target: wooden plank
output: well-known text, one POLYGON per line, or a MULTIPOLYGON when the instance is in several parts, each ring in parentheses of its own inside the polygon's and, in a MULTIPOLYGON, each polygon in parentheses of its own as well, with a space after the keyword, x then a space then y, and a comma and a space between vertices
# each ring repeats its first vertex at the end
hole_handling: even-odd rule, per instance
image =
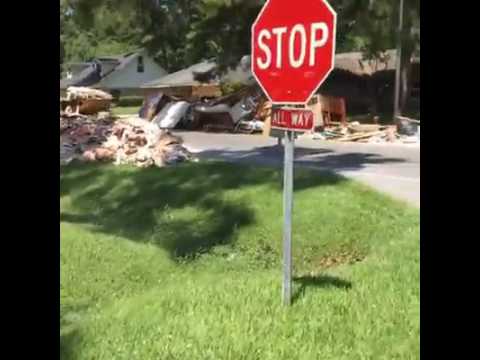
POLYGON ((192 91, 192 96, 201 98, 204 97, 220 97, 222 94, 220 86, 216 84, 207 84, 203 85, 193 86, 192 91))
POLYGON ((381 130, 383 131, 378 131, 360 134, 348 136, 346 136, 342 138, 336 139, 338 141, 353 141, 357 140, 371 137, 382 134, 386 134, 386 130, 381 130))
POLYGON ((260 109, 259 113, 258 113, 260 117, 264 122, 264 127, 262 133, 263 137, 270 137, 271 135, 271 117, 272 105, 270 101, 266 101, 261 105, 260 109))
POLYGON ((320 101, 322 109, 323 117, 325 126, 329 126, 332 122, 332 115, 336 116, 336 117, 340 118, 340 122, 343 126, 347 126, 346 109, 346 103, 344 98, 340 97, 326 96, 320 95, 320 101))
POLYGON ((363 133, 367 132, 383 130, 381 125, 371 124, 360 124, 356 125, 350 125, 348 126, 349 130, 355 133, 363 133))
POLYGON ((309 109, 313 112, 314 116, 314 125, 312 131, 316 130, 314 129, 324 125, 322 110, 322 106, 321 102, 320 95, 314 95, 309 103, 308 102, 307 108, 309 109))

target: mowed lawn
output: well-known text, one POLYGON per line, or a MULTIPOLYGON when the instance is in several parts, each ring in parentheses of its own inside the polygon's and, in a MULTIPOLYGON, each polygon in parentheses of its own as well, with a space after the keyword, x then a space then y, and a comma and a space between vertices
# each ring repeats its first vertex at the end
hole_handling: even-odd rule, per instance
POLYGON ((113 115, 136 115, 139 113, 140 107, 141 106, 115 106, 117 107, 112 107, 111 111, 113 115))
POLYGON ((270 359, 419 359, 419 211, 381 195, 356 182, 308 171, 296 171, 295 188, 293 248, 294 256, 294 303, 289 309, 281 305, 282 205, 282 170, 213 162, 199 162, 164 168, 141 169, 98 164, 76 164, 61 168, 61 320, 60 347, 62 359, 270 359))

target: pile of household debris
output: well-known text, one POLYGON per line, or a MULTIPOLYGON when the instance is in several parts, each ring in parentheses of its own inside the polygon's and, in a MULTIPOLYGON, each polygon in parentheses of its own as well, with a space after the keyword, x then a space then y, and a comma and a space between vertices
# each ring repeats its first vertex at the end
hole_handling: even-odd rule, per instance
POLYGON ((132 164, 142 168, 154 165, 159 167, 192 159, 192 155, 182 145, 182 139, 158 128, 156 125, 139 118, 117 119, 103 115, 99 117, 91 116, 60 116, 60 163, 67 164, 76 159, 83 161, 108 161, 113 162, 117 165, 124 164, 132 164))
MULTIPOLYGON (((185 151, 181 150, 181 140, 173 141, 171 135, 166 135, 170 129, 179 129, 234 132, 251 134, 262 131, 265 136, 277 136, 270 126, 272 105, 266 98, 258 86, 246 86, 238 91, 222 97, 208 98, 182 97, 158 93, 146 98, 136 119, 130 118, 114 121, 108 111, 99 111, 109 109, 112 100, 111 95, 95 89, 74 87, 69 88, 61 110, 61 121, 76 124, 81 119, 82 126, 73 129, 71 124, 69 130, 74 133, 65 142, 74 145, 76 154, 81 153, 84 159, 97 160, 114 159, 115 163, 134 163, 140 166, 161 165, 170 161, 171 156, 157 150, 153 151, 158 142, 166 146, 164 141, 160 141, 161 136, 169 136, 169 146, 176 155, 172 157, 178 159, 188 158, 185 151), (98 150, 94 153, 88 148, 93 143, 98 150), (136 125, 127 124, 135 119, 136 125)), ((315 95, 307 106, 314 114, 314 128, 306 134, 314 139, 348 142, 389 143, 419 143, 419 121, 399 117, 397 125, 378 125, 374 118, 371 124, 363 124, 347 121, 345 99, 315 95)))
POLYGON ((323 140, 332 140, 342 142, 382 143, 419 143, 419 130, 411 131, 407 132, 402 129, 399 132, 399 125, 393 125, 363 124, 356 122, 351 122, 344 125, 340 124, 336 125, 332 125, 312 134, 312 139, 323 140))
POLYGON ((77 115, 79 114, 92 115, 102 111, 109 111, 113 99, 112 95, 100 90, 86 87, 69 87, 66 92, 66 96, 60 98, 61 112, 65 112, 67 114, 72 114, 77 115))
POLYGON ((66 98, 61 99, 60 120, 60 164, 67 164, 76 159, 84 161, 110 161, 116 164, 131 164, 141 167, 146 167, 154 165, 161 167, 166 165, 192 159, 191 155, 182 145, 182 139, 172 135, 167 131, 162 130, 155 124, 137 117, 121 119, 112 116, 108 110, 112 99, 111 95, 100 90, 83 87, 69 87, 66 98))
MULTIPOLYGON (((139 116, 144 119, 155 124, 162 129, 182 129, 212 131, 221 131, 247 133, 263 132, 267 136, 272 136, 270 125, 272 105, 256 87, 246 87, 237 92, 223 97, 208 100, 204 99, 193 100, 158 94, 146 99, 140 111, 139 116)), ((411 119, 405 118, 398 124, 382 126, 374 123, 370 124, 361 124, 357 122, 348 122, 346 116, 346 108, 344 99, 316 95, 306 107, 314 111, 315 121, 315 128, 308 134, 315 139, 342 141, 385 143, 414 143, 419 142, 418 132, 419 122, 410 125, 411 119), (341 120, 336 122, 331 119, 341 120)))
POLYGON ((187 99, 164 94, 156 94, 147 98, 144 103, 139 113, 140 117, 155 124, 162 129, 182 129, 212 131, 221 131, 251 133, 262 131, 263 127, 263 122, 255 118, 258 105, 258 100, 262 96, 258 89, 251 87, 247 87, 237 92, 226 96, 215 98, 187 99))

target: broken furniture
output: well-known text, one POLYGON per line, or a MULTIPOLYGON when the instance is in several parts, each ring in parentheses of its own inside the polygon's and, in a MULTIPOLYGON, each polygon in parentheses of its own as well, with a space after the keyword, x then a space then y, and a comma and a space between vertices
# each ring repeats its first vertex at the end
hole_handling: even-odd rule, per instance
POLYGON ((420 121, 403 116, 397 116, 396 118, 397 126, 397 130, 399 134, 408 136, 412 136, 416 135, 419 131, 420 123, 420 121))
POLYGON ((314 130, 324 126, 324 122, 323 118, 322 107, 321 96, 317 94, 317 95, 312 96, 306 107, 312 111, 314 115, 314 123, 312 131, 316 131, 314 130))
POLYGON ((150 96, 147 96, 144 100, 142 105, 139 111, 139 117, 146 120, 150 121, 161 111, 164 106, 172 100, 170 97, 162 93, 158 93, 150 96))
POLYGON ((86 87, 69 87, 67 90, 66 97, 60 99, 61 111, 65 111, 67 113, 90 115, 103 111, 109 111, 113 97, 109 94, 103 91, 86 87))
POLYGON ((195 121, 199 126, 207 131, 216 130, 220 130, 235 131, 244 128, 245 122, 253 119, 256 111, 259 95, 249 89, 242 89, 241 91, 206 103, 201 103, 194 106, 193 110, 195 121))
POLYGON ((321 105, 322 117, 324 121, 324 126, 329 127, 333 121, 339 121, 343 126, 347 126, 346 110, 346 106, 345 99, 340 97, 336 97, 320 95, 320 101, 321 105))

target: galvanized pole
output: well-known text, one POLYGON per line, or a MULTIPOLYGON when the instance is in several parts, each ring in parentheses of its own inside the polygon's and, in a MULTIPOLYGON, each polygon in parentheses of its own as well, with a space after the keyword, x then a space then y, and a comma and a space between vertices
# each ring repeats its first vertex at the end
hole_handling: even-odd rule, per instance
POLYGON ((283 260, 284 264, 283 273, 283 305, 290 305, 292 297, 292 248, 291 244, 292 236, 292 220, 293 198, 293 172, 294 150, 294 135, 293 131, 285 131, 284 160, 284 187, 283 191, 284 221, 283 252, 283 260))
POLYGON ((400 114, 400 89, 401 67, 401 59, 402 41, 403 19, 403 10, 404 0, 400 0, 399 9, 399 20, 397 36, 396 67, 395 84, 394 107, 394 120, 397 120, 397 118, 400 114))

